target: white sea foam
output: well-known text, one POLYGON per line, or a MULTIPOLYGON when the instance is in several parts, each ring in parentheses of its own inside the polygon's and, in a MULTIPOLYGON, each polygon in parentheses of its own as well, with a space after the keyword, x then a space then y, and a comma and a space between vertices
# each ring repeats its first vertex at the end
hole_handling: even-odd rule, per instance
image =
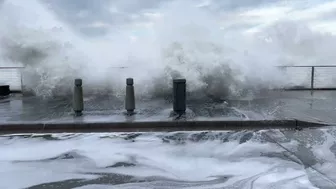
MULTIPOLYGON (((229 187, 248 188, 252 186, 256 188, 329 188, 333 188, 334 172, 330 167, 334 165, 335 160, 321 154, 317 149, 322 147, 325 154, 329 153, 334 154, 334 150, 329 147, 329 143, 334 137, 329 134, 333 129, 326 130, 310 130, 304 133, 322 137, 315 140, 315 145, 302 133, 300 138, 294 131, 287 131, 282 134, 280 131, 265 132, 283 146, 297 155, 296 159, 279 145, 268 140, 264 135, 265 131, 257 132, 238 132, 234 133, 226 132, 214 132, 210 133, 192 132, 158 133, 122 134, 82 134, 72 135, 66 134, 40 135, 2 136, 0 140, 0 163, 2 168, 0 174, 3 182, 0 183, 1 188, 15 189, 54 182, 63 181, 63 186, 67 185, 66 180, 77 179, 84 179, 80 182, 73 181, 73 187, 84 188, 146 188, 218 188, 229 187), (132 176, 133 178, 115 176, 110 178, 110 182, 114 183, 113 178, 121 178, 120 185, 106 185, 103 179, 93 182, 89 182, 108 174, 119 174, 132 176), (309 165, 309 152, 315 157, 314 162, 309 165), (132 183, 136 180, 147 180, 154 180, 150 182, 132 183), (311 168, 321 171, 325 176, 318 173, 311 168), (14 176, 16 180, 20 177, 20 182, 13 182, 14 176), (299 148, 301 143, 307 148, 299 148), (224 176, 228 179, 221 180, 224 176)), ((55 182, 53 186, 59 185, 55 182)))
MULTIPOLYGON (((38 95, 49 96, 55 94, 63 94, 69 91, 74 77, 83 77, 87 93, 113 91, 116 96, 123 90, 126 77, 134 77, 137 85, 137 95, 141 96, 145 95, 154 96, 160 93, 165 94, 170 86, 171 78, 184 77, 188 79, 188 91, 195 91, 204 90, 208 93, 219 96, 240 96, 243 89, 250 89, 271 88, 283 86, 287 81, 275 66, 293 64, 333 64, 335 37, 327 32, 334 32, 333 25, 326 24, 323 18, 331 14, 335 9, 335 3, 314 1, 304 3, 295 1, 287 3, 270 3, 239 9, 230 9, 230 5, 217 1, 198 2, 192 1, 164 1, 155 8, 145 9, 130 15, 131 21, 111 23, 107 18, 106 23, 97 21, 92 27, 108 27, 106 34, 93 37, 86 36, 74 29, 73 25, 63 20, 55 7, 35 0, 27 2, 16 0, 2 2, 1 8, 0 28, 2 29, 0 54, 1 53, 1 65, 18 64, 25 65, 24 83, 26 88, 32 90, 38 95), (128 69, 119 69, 114 67, 124 66, 128 69)), ((115 13, 132 4, 122 3, 118 1, 112 1, 105 6, 111 6, 110 11, 115 13)), ((85 9, 80 15, 85 16, 85 9)))

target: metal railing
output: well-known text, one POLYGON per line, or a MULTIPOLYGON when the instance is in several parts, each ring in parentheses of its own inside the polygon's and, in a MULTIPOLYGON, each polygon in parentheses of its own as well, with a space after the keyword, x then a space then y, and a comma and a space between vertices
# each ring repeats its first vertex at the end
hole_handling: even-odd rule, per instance
MULTIPOLYGON (((336 69, 336 65, 298 65, 294 66, 294 65, 292 66, 278 66, 278 67, 283 69, 298 68, 309 68, 310 70, 310 85, 309 87, 305 87, 301 86, 301 87, 296 86, 287 88, 285 89, 292 90, 336 90, 336 69), (316 69, 318 69, 319 68, 334 68, 335 70, 335 83, 333 82, 332 82, 334 86, 332 86, 316 87, 316 80, 315 82, 316 76, 316 69)), ((333 75, 330 76, 333 77, 333 75)))
MULTIPOLYGON (((278 68, 283 69, 285 73, 289 71, 293 68, 305 68, 309 69, 303 74, 307 74, 309 71, 309 83, 302 85, 289 84, 290 87, 286 87, 285 90, 336 90, 336 65, 295 65, 291 66, 290 65, 286 66, 277 66, 278 68), (317 77, 316 72, 320 69, 327 69, 330 73, 324 73, 324 77, 332 77, 331 86, 317 86, 316 77, 317 77)), ((0 67, 0 84, 11 85, 11 92, 16 92, 20 93, 23 89, 23 83, 22 78, 21 69, 26 68, 19 66, 12 66, 10 67, 0 67), (15 81, 9 81, 11 80, 17 80, 15 81), (7 78, 5 77, 7 73, 7 78)), ((287 77, 295 81, 300 80, 295 77, 302 74, 295 74, 287 77)), ((117 67, 123 69, 127 67, 125 67, 117 67)), ((302 69, 298 70, 302 72, 302 69)))
POLYGON ((22 69, 25 67, 17 66, 10 66, 8 67, 0 67, 0 84, 10 85, 12 94, 13 93, 21 93, 23 89, 23 82, 21 70, 22 69), (15 76, 17 81, 12 81, 15 80, 15 76), (6 76, 7 74, 7 78, 6 76))

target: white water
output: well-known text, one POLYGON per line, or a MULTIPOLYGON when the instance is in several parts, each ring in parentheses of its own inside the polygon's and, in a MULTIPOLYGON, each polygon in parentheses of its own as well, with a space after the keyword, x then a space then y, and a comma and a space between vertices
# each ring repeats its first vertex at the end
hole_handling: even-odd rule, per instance
MULTIPOLYGON (((81 134, 77 135, 61 134, 54 134, 50 137, 41 135, 11 136, 0 136, 0 152, 1 177, 0 188, 7 189, 25 188, 45 183, 50 184, 44 187, 84 188, 242 188, 279 189, 286 188, 297 189, 334 188, 335 174, 335 134, 332 128, 298 132, 290 131, 281 132, 277 130, 271 131, 249 132, 213 132, 205 134, 200 132, 178 133, 146 133, 131 139, 131 134, 81 134), (111 173, 134 176, 133 180, 122 176, 120 185, 110 185, 101 180, 97 182, 90 181, 111 173), (77 178, 86 180, 83 185, 78 181, 71 187, 64 183, 53 183, 77 178), (265 137, 265 133, 295 154, 294 156, 265 137), (137 180, 147 180, 148 182, 132 183, 137 180), (315 172, 312 168, 321 171, 325 176, 315 172), (116 165, 123 162, 125 166, 116 165), (134 164, 129 167, 125 164, 134 164), (94 173, 101 173, 101 176, 94 173)), ((110 178, 111 183, 114 179, 117 176, 110 178)))
POLYGON ((51 1, 37 1, 5 0, 0 7, 0 16, 1 42, 0 51, 1 65, 22 64, 26 66, 24 81, 25 87, 32 90, 38 95, 48 96, 68 92, 75 77, 84 78, 86 92, 100 92, 113 91, 116 96, 123 90, 126 76, 135 78, 138 96, 151 96, 166 92, 170 86, 171 78, 184 77, 188 79, 188 91, 204 90, 216 96, 238 96, 243 89, 272 88, 282 86, 287 79, 274 67, 278 65, 305 64, 334 64, 335 41, 332 12, 336 9, 335 1, 312 1, 272 2, 246 7, 243 2, 235 1, 164 1, 143 5, 128 1, 100 1, 86 9, 79 9, 69 17, 63 16, 66 12, 60 12, 68 5, 51 1), (105 29, 105 34, 91 36, 79 31, 75 22, 68 21, 77 18, 92 20, 81 24, 92 29, 105 29), (90 11, 105 11, 106 15, 97 13, 90 17, 90 11), (129 67, 125 69, 114 68, 121 66, 129 67), (98 10, 92 7, 104 7, 98 10))

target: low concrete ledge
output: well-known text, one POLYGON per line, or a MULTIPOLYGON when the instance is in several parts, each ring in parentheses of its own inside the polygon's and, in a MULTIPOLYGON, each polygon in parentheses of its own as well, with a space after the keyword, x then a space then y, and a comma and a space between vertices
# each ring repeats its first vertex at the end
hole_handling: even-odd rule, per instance
POLYGON ((104 132, 151 132, 170 131, 168 132, 177 131, 191 131, 212 130, 216 131, 227 130, 249 130, 272 129, 280 129, 284 128, 291 129, 299 129, 303 128, 327 126, 327 124, 309 122, 294 120, 252 120, 240 121, 235 121, 159 121, 137 122, 114 122, 92 123, 88 122, 50 123, 4 123, 0 124, 0 133, 3 134, 26 133, 61 133, 65 132, 70 133, 104 132))

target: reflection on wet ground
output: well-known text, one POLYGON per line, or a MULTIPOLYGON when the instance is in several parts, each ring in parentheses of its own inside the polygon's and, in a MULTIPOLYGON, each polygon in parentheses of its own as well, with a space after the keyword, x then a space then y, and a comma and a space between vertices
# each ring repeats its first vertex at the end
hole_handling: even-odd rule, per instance
MULTIPOLYGON (((234 99, 230 99, 220 102, 214 102, 210 99, 188 99, 187 119, 233 119, 238 120, 259 119, 291 119, 291 118, 309 121, 320 122, 335 123, 336 103, 333 99, 336 95, 336 92, 326 91, 314 92, 314 93, 302 91, 272 91, 264 94, 260 94, 256 96, 238 100, 234 99)), ((85 108, 84 117, 74 119, 72 112, 71 103, 71 97, 67 97, 48 99, 43 99, 35 97, 10 96, 12 97, 0 100, 0 122, 7 122, 66 121, 78 120, 83 121, 125 121, 131 119, 124 116, 124 101, 113 97, 90 97, 85 99, 85 108)), ((136 115, 131 118, 134 120, 170 120, 169 116, 172 108, 171 100, 153 99, 147 100, 138 100, 137 103, 136 115)))

